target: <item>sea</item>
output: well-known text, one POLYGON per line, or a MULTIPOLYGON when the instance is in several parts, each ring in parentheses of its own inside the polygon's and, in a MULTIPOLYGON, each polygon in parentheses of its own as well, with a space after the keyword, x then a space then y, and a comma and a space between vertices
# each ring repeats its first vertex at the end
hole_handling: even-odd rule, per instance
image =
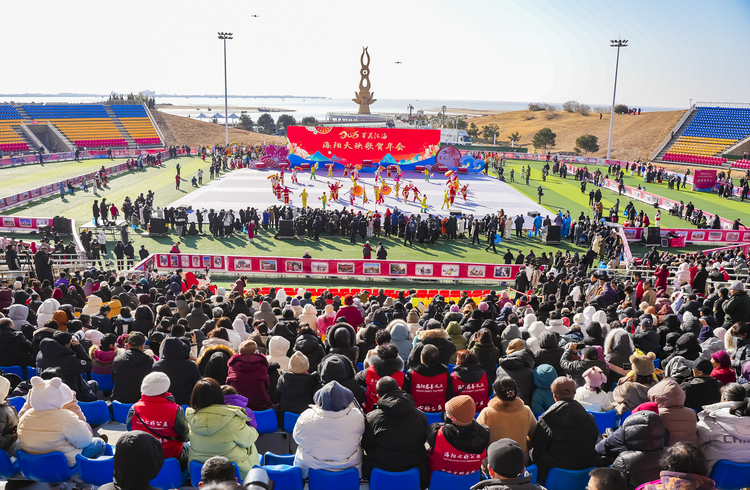
MULTIPOLYGON (((259 108, 273 109, 274 120, 281 114, 292 114, 298 121, 307 116, 311 116, 323 121, 328 113, 356 113, 358 106, 349 99, 344 99, 317 97, 247 97, 229 96, 228 101, 230 117, 234 114, 239 117, 243 111, 256 120, 263 112, 254 109, 259 108)), ((378 99, 371 107, 372 113, 395 114, 409 114, 411 105, 413 115, 421 110, 425 113, 437 113, 445 106, 448 114, 462 114, 467 111, 513 111, 527 109, 529 102, 511 101, 454 100, 426 99, 378 99)), ((155 98, 159 110, 179 116, 203 119, 202 114, 207 120, 215 116, 223 122, 224 112, 224 96, 175 96, 157 94, 155 98)), ((109 96, 81 95, 41 95, 27 96, 5 95, 0 94, 0 103, 6 102, 27 103, 103 103, 109 96)), ((659 107, 641 107, 642 111, 655 111, 678 110, 681 108, 659 107)), ((605 104, 588 104, 592 107, 605 104)), ((559 106, 563 103, 554 103, 559 106)))

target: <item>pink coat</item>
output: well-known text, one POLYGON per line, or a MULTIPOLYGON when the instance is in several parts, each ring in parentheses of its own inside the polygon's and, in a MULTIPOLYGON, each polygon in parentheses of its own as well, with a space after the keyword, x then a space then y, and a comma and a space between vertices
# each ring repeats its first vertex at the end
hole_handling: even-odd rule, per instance
POLYGON ((247 232, 249 240, 254 238, 254 233, 255 225, 253 222, 249 222, 247 226, 247 232))

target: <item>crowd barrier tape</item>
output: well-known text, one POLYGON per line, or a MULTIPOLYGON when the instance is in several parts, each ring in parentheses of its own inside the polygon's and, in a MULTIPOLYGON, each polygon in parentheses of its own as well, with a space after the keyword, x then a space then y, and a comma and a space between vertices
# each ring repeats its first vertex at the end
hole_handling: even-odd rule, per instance
POLYGON ((161 269, 167 270, 182 269, 188 271, 227 272, 231 273, 300 276, 338 276, 342 278, 390 278, 426 280, 431 279, 473 281, 512 281, 522 266, 513 264, 455 263, 422 261, 359 259, 307 259, 282 257, 223 255, 173 254, 155 253, 151 255, 135 266, 134 270, 145 272, 161 269))

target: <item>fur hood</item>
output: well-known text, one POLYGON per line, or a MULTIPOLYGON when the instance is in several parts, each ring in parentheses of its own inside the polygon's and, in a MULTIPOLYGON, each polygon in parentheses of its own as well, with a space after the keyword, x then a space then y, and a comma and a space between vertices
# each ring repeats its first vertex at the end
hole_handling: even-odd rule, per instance
POLYGON ((215 352, 223 352, 227 353, 230 358, 235 355, 235 353, 230 345, 226 345, 223 343, 216 343, 212 345, 205 345, 199 357, 196 362, 199 366, 200 365, 204 357, 208 356, 209 357, 215 352))
POLYGON ((448 334, 445 329, 441 328, 437 329, 424 330, 418 333, 418 337, 419 341, 423 341, 429 338, 435 338, 447 340, 450 340, 450 336, 448 334))

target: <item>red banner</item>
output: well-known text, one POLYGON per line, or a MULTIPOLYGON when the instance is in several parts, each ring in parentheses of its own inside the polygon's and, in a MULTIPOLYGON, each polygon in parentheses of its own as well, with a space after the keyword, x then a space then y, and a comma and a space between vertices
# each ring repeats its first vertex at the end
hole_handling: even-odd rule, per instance
POLYGON ((43 226, 51 226, 52 222, 52 218, 34 218, 20 217, 0 216, 0 232, 25 231, 38 231, 43 226))
POLYGON ((208 255, 182 254, 155 254, 146 260, 136 269, 147 269, 153 267, 159 269, 174 269, 181 268, 185 270, 203 271, 208 267, 211 271, 247 274, 270 274, 317 276, 363 277, 382 277, 412 279, 432 279, 494 281, 512 281, 521 266, 505 264, 453 263, 422 261, 387 261, 359 259, 308 259, 281 257, 208 255))
MULTIPOLYGON (((670 232, 684 238, 687 243, 735 243, 737 244, 750 243, 750 230, 727 230, 705 229, 673 229, 661 228, 660 232, 662 236, 666 236, 670 232)), ((640 241, 643 235, 643 228, 627 227, 623 229, 628 241, 640 241)))
POLYGON ((717 181, 717 169, 695 169, 694 172, 692 186, 692 190, 708 192, 712 191, 717 181))
POLYGON ((312 127, 290 126, 287 131, 289 153, 305 159, 320 161, 332 161, 343 164, 361 164, 363 160, 386 164, 413 163, 434 156, 439 149, 440 130, 345 127, 312 127))

